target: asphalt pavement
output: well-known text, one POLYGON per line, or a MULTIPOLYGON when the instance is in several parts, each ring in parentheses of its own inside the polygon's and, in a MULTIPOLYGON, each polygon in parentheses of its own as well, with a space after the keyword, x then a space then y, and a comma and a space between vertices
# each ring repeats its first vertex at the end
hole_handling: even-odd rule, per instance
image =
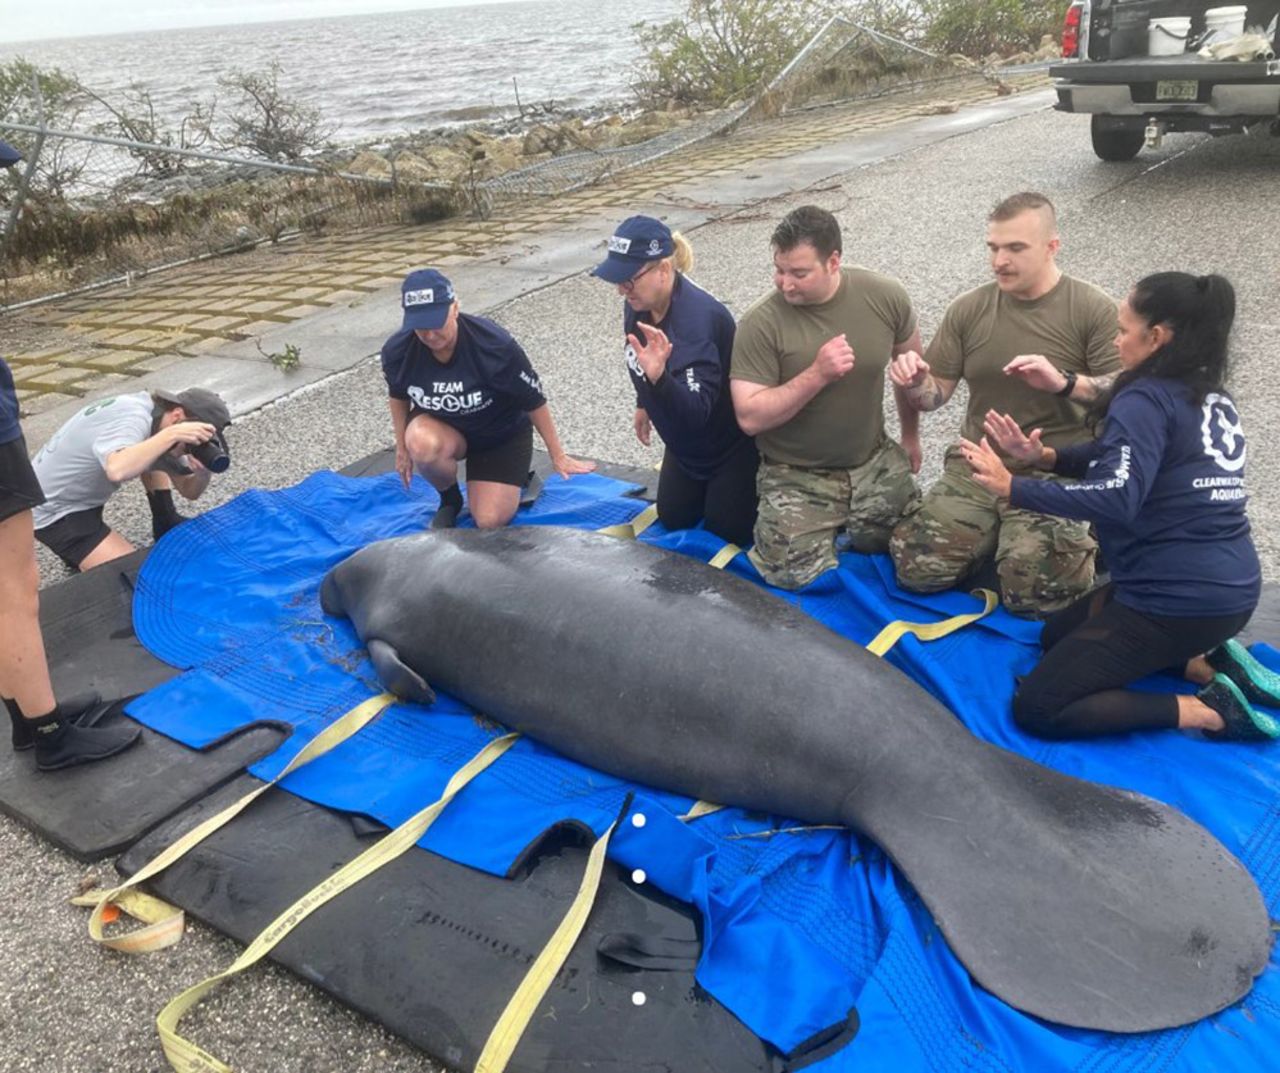
MULTIPOLYGON (((834 211, 845 228, 845 259, 901 278, 917 307, 927 340, 951 297, 989 279, 983 243, 984 215, 998 198, 1024 188, 1047 192, 1060 209, 1063 269, 1120 296, 1142 274, 1165 269, 1223 273, 1236 284, 1239 303, 1232 384, 1249 440, 1250 513, 1267 580, 1280 581, 1280 490, 1272 482, 1280 469, 1280 388, 1269 363, 1280 350, 1280 318, 1274 302, 1280 280, 1280 247, 1273 236, 1280 217, 1280 139, 1177 136, 1128 164, 1102 164, 1089 149, 1087 120, 1043 110, 903 151, 778 198, 728 206, 688 232, 698 259, 692 275, 738 314, 771 286, 769 236, 778 217, 796 205, 813 202, 834 211)), ((175 949, 138 959, 97 950, 85 935, 85 912, 65 904, 88 870, 110 876, 109 861, 89 869, 0 817, 0 906, 0 1069, 36 1073, 151 1073, 167 1069, 152 1022, 166 999, 229 963, 239 948, 196 924, 175 949)), ((568 451, 622 463, 654 464, 660 449, 641 447, 631 431, 632 400, 621 356, 621 302, 613 288, 579 273, 487 310, 523 343, 541 377, 568 451)), ((244 1073, 367 1071, 435 1072, 442 1066, 275 966, 261 964, 211 998, 184 1022, 185 1033, 244 1073)), ((234 466, 212 483, 202 509, 227 500, 248 488, 287 486, 319 468, 340 466, 389 444, 390 427, 376 358, 371 358, 239 417, 230 433, 234 466)), ((937 474, 943 451, 959 429, 964 401, 960 396, 922 422, 926 445, 925 484, 937 474)), ((137 543, 149 540, 149 517, 140 488, 128 486, 107 505, 108 522, 137 543)), ((66 576, 62 567, 41 552, 45 584, 66 576)), ((388 301, 387 333, 395 327, 394 306, 388 301)))

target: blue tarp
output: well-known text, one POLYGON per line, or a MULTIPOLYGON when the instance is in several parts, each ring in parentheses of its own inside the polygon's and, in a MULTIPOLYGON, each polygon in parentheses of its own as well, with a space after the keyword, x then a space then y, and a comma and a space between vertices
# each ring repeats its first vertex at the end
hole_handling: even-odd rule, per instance
MULTIPOLYGON (((631 789, 648 823, 621 827, 610 849, 614 859, 701 911, 705 930, 698 980, 760 1036, 787 1052, 857 1009, 863 1026, 852 1044, 812 1068, 826 1072, 894 1066, 899 1071, 1062 1069, 1083 1072, 1266 1068, 1280 1044, 1280 996, 1276 959, 1243 1003, 1189 1028, 1129 1037, 1067 1029, 1018 1013, 971 983, 907 881, 873 844, 849 832, 797 830, 788 820, 728 810, 686 824, 676 818, 691 802, 591 771, 525 739, 460 795, 421 842, 423 846, 461 863, 502 875, 551 826, 572 821, 602 833, 631 789)), ((254 722, 275 721, 298 729, 291 740, 251 770, 267 779, 320 727, 381 689, 348 621, 324 617, 318 602, 319 581, 331 566, 370 541, 420 531, 437 504, 434 492, 418 480, 407 495, 394 475, 356 479, 321 473, 284 492, 252 492, 175 530, 149 555, 139 581, 133 616, 139 638, 160 659, 191 670, 132 703, 129 713, 155 729, 198 748, 254 722)), ((1148 733, 1077 743, 1042 742, 1019 733, 1008 717, 1014 676, 1035 664, 1039 627, 998 611, 979 624, 929 644, 906 636, 887 657, 941 699, 980 737, 1070 774, 1142 792, 1180 808, 1210 829, 1254 874, 1273 917, 1280 897, 1280 747, 1209 744, 1195 735, 1148 733)), ((398 824, 437 796, 452 772, 499 730, 444 695, 431 709, 399 703, 348 742, 287 778, 285 789, 317 803, 398 824)), ((864 645, 890 620, 932 621, 978 608, 967 593, 920 597, 898 591, 886 559, 851 555, 800 594, 779 594, 845 636, 864 645)), ((618 481, 581 476, 549 481, 538 504, 518 522, 598 528, 627 520, 643 508, 618 481)), ((655 525, 641 539, 707 560, 723 545, 704 531, 668 534, 655 525)), ((727 569, 762 583, 742 554, 727 569)), ((1151 680, 1150 688, 1184 688, 1179 682, 1151 680)), ((1261 657, 1280 670, 1280 656, 1266 649, 1261 657)))

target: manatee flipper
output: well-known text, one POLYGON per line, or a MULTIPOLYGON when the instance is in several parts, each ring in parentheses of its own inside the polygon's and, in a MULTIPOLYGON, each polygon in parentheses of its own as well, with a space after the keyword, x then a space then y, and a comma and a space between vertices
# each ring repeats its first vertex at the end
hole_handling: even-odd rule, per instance
POLYGON ((402 698, 426 704, 433 704, 437 695, 424 678, 405 664, 394 647, 378 638, 367 641, 367 648, 381 681, 387 690, 402 698))

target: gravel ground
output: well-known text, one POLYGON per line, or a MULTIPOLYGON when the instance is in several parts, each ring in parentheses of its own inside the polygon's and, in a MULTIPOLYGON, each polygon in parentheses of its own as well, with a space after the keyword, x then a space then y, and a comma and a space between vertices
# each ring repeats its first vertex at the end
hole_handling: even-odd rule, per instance
MULTIPOLYGON (((845 227, 846 259, 896 275, 909 287, 927 340, 950 297, 988 278, 982 242, 984 214, 997 198, 1019 189, 1042 189, 1060 206, 1064 268, 1119 295, 1142 274, 1162 268, 1223 272, 1236 284, 1239 300, 1234 387, 1250 437, 1251 513, 1267 579, 1280 578, 1280 492, 1268 479, 1278 471, 1277 387, 1265 361, 1280 348, 1280 328, 1273 302, 1280 276, 1280 255, 1271 233, 1280 217, 1280 140, 1180 136, 1129 165, 1102 165, 1093 158, 1082 118, 1044 113, 989 128, 878 164, 704 226, 690 236, 700 261, 693 275, 739 313, 770 286, 769 235, 778 216, 795 205, 813 201, 837 213, 845 227)), ((234 959, 236 945, 195 924, 178 948, 137 960, 98 951, 84 936, 84 913, 64 904, 88 869, 0 817, 0 857, 11 862, 0 876, 7 925, 0 931, 0 1069, 38 1073, 138 1073, 167 1070, 152 1020, 167 999, 234 959)), ((183 1023, 188 1035, 244 1073, 355 1071, 437 1072, 440 1065, 274 966, 258 966, 207 1002, 183 1023)), ((523 342, 544 380, 564 442, 572 453, 643 465, 658 461, 658 448, 643 449, 630 432, 631 399, 620 357, 620 301, 610 286, 580 275, 493 312, 523 342)), ((238 420, 231 434, 236 464, 213 484, 202 505, 216 505, 253 486, 279 487, 322 467, 338 467, 387 444, 390 430, 377 367, 372 361, 238 420)), ((134 541, 149 540, 149 519, 140 487, 124 489, 107 507, 108 522, 134 541)), ((925 420, 926 482, 937 473, 943 449, 960 424, 960 399, 925 420)), ((41 551, 45 584, 64 578, 64 568, 41 551)))

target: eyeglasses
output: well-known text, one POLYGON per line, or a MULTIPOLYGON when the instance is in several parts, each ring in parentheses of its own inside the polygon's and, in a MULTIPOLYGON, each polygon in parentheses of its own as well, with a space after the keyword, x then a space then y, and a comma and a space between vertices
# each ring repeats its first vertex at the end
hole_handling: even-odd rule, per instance
POLYGON ((619 288, 625 293, 630 294, 634 289, 636 282, 644 276, 655 269, 660 262, 654 261, 642 269, 629 279, 618 284, 619 288))

